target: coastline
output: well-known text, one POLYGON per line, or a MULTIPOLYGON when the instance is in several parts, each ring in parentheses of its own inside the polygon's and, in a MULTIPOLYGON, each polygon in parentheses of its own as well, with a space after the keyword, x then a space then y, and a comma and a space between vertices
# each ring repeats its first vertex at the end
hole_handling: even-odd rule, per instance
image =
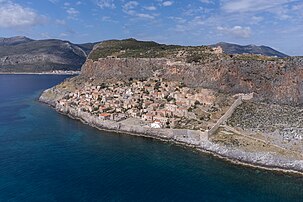
MULTIPOLYGON (((99 130, 142 137, 156 139, 161 141, 170 142, 197 150, 197 151, 211 155, 215 157, 231 163, 242 166, 288 174, 303 175, 303 160, 299 160, 293 161, 271 153, 257 152, 248 152, 242 151, 236 148, 228 148, 225 146, 219 145, 210 141, 206 133, 199 131, 175 129, 159 129, 147 128, 137 125, 133 125, 122 123, 106 120, 101 120, 97 117, 92 116, 88 113, 79 111, 69 107, 64 107, 56 103, 54 98, 50 99, 42 93, 38 100, 41 102, 47 104, 55 109, 56 111, 73 119, 78 120, 99 130)), ((48 92, 53 89, 49 89, 43 92, 48 92)))
POLYGON ((80 73, 80 71, 64 71, 58 70, 58 71, 42 72, 0 72, 0 75, 79 75, 80 73))

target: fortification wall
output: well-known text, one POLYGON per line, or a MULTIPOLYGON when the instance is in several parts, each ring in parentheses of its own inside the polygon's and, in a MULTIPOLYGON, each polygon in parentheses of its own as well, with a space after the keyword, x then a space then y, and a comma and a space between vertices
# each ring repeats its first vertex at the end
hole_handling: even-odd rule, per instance
POLYGON ((239 96, 231 106, 228 110, 216 123, 208 132, 208 137, 212 136, 213 135, 214 135, 220 126, 222 124, 228 120, 228 118, 230 118, 238 106, 242 104, 242 96, 239 96))

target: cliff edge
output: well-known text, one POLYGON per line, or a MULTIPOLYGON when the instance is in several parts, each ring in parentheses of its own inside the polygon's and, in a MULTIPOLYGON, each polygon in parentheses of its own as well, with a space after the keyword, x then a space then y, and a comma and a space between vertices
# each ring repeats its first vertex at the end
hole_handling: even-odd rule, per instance
POLYGON ((134 40, 123 40, 121 41, 108 41, 96 45, 83 66, 81 76, 83 78, 92 78, 101 81, 116 80, 145 79, 152 76, 156 71, 161 78, 171 81, 179 81, 190 87, 199 87, 210 88, 221 92, 230 94, 255 92, 257 100, 281 104, 303 105, 303 57, 295 57, 281 58, 250 54, 238 55, 228 55, 218 49, 205 46, 192 47, 174 46, 169 46, 158 44, 151 42, 142 42, 134 40))

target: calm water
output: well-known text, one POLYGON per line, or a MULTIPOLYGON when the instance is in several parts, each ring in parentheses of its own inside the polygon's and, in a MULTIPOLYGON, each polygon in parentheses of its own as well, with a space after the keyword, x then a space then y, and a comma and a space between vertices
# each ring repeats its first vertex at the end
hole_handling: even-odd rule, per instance
POLYGON ((27 75, 0 75, 0 201, 120 201, 263 201, 303 201, 303 178, 276 174, 269 172, 238 167, 203 154, 198 153, 175 145, 148 139, 99 131, 57 113, 46 105, 40 104, 36 100, 41 91, 60 82, 66 78, 65 76, 27 75))

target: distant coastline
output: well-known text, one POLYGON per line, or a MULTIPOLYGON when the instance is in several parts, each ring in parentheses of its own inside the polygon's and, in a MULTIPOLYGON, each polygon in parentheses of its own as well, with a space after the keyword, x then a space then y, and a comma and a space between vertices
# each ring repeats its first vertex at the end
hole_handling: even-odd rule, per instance
POLYGON ((79 75, 80 73, 80 71, 66 71, 60 70, 56 70, 54 71, 38 72, 0 72, 0 75, 7 75, 11 74, 16 75, 28 75, 26 74, 31 75, 79 75))

